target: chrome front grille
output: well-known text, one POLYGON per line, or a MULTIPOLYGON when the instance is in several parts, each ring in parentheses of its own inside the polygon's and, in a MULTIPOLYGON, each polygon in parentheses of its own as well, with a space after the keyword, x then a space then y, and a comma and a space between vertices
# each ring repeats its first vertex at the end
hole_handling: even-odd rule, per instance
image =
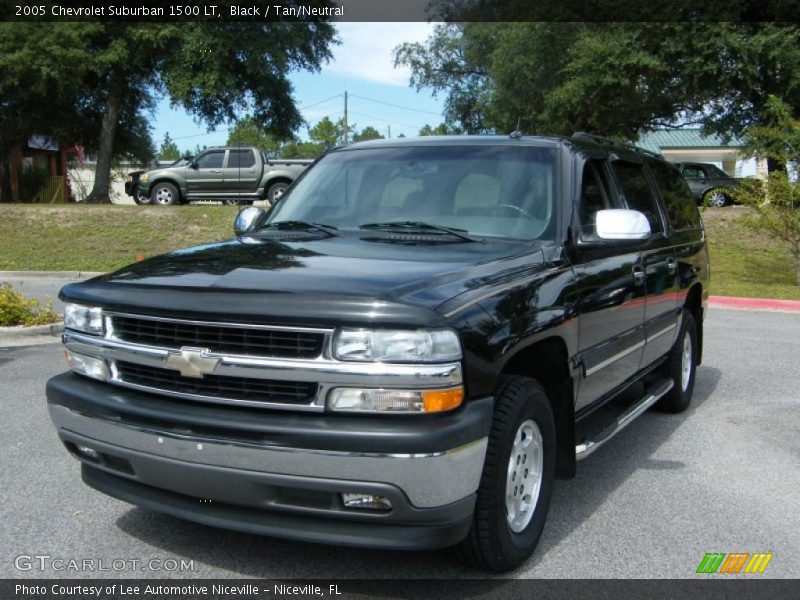
POLYGON ((325 335, 323 331, 252 325, 222 324, 184 320, 176 320, 130 315, 112 314, 110 318, 111 330, 115 339, 142 345, 177 349, 184 346, 206 348, 211 352, 245 356, 256 356, 299 359, 312 359, 321 355, 324 347, 325 335))
POLYGON ((318 387, 316 383, 260 379, 214 375, 205 375, 201 378, 184 377, 177 371, 122 361, 116 361, 115 366, 118 380, 127 384, 160 390, 173 394, 252 402, 275 403, 294 405, 307 405, 316 398, 318 387))
POLYGON ((103 316, 105 333, 101 336, 66 329, 63 335, 64 344, 72 352, 104 360, 109 371, 107 380, 110 384, 191 401, 294 411, 322 412, 330 390, 336 387, 417 388, 446 388, 463 382, 460 362, 441 364, 392 364, 344 362, 332 357, 330 348, 334 334, 333 328, 231 323, 167 318, 106 311, 103 316))

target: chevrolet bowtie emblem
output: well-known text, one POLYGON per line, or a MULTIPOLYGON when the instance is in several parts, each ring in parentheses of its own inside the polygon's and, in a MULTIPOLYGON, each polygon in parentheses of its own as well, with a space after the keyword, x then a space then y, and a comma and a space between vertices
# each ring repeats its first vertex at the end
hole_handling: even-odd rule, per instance
POLYGON ((165 362, 166 368, 179 371, 184 377, 202 378, 204 374, 212 374, 221 360, 218 358, 206 356, 209 351, 208 349, 189 347, 182 347, 179 354, 170 352, 165 362))

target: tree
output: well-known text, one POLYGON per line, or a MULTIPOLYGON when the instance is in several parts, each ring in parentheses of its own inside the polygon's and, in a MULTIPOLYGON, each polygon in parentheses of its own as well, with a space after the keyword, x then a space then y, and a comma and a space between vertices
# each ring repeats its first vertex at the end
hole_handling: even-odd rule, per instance
MULTIPOLYGON (((7 160, 11 148, 24 142, 33 133, 41 134, 69 143, 81 143, 92 155, 96 151, 103 114, 102 105, 96 101, 98 92, 90 94, 86 83, 95 77, 84 42, 95 35, 103 26, 97 23, 50 23, 44 28, 39 23, 0 23, 0 148, 0 185, 4 188, 7 184, 3 162, 7 160)), ((132 99, 137 98, 135 94, 124 102, 118 117, 121 124, 116 146, 120 155, 131 155, 144 163, 153 157, 153 150, 147 120, 132 99)))
POLYGON ((427 88, 445 96, 445 116, 448 124, 457 124, 470 133, 512 131, 519 123, 524 132, 566 134, 583 130, 635 140, 643 130, 691 123, 702 125, 706 133, 716 132, 726 136, 739 135, 749 127, 765 123, 767 93, 779 93, 797 117, 800 112, 800 28, 795 23, 694 22, 585 23, 553 22, 482 23, 478 22, 439 24, 425 44, 406 43, 395 49, 395 63, 412 68, 411 84, 418 89, 427 88))
POLYGON ((322 155, 325 151, 325 147, 321 144, 312 142, 292 141, 285 144, 281 147, 280 154, 282 158, 293 159, 315 159, 322 155))
POLYGON ((369 140, 380 139, 384 139, 384 136, 375 128, 371 126, 366 126, 359 132, 354 134, 352 138, 353 142, 365 141, 369 140))
POLYGON ((175 161, 181 157, 178 147, 170 137, 168 132, 165 132, 164 140, 162 142, 158 155, 158 159, 164 161, 175 161))
MULTIPOLYGON (((72 109, 65 112, 70 119, 86 105, 100 118, 96 146, 97 168, 94 187, 89 197, 90 201, 107 203, 111 162, 118 149, 119 134, 140 115, 153 107, 157 94, 166 94, 174 105, 181 107, 212 128, 235 120, 238 113, 247 110, 257 124, 278 137, 289 137, 303 122, 292 98, 292 87, 287 74, 298 69, 316 70, 331 56, 330 46, 334 39, 334 27, 328 22, 228 22, 193 21, 163 23, 107 22, 49 24, 46 30, 39 24, 22 39, 13 30, 29 24, 5 23, 0 31, 0 54, 14 49, 10 37, 18 47, 12 55, 24 65, 26 57, 40 55, 36 60, 43 66, 20 76, 26 83, 55 101, 72 109), (55 48, 65 56, 65 60, 53 60, 49 45, 41 43, 43 32, 56 43, 55 48), (59 82, 66 87, 65 99, 59 99, 59 82)), ((316 4, 329 5, 329 0, 321 0, 316 4)), ((35 108, 51 111, 46 104, 35 108)), ((224 12, 228 2, 218 3, 224 12)))
POLYGON ((752 213, 744 218, 744 223, 751 229, 767 233, 772 238, 784 242, 788 247, 794 263, 797 285, 800 285, 800 179, 800 119, 794 118, 790 107, 784 102, 773 96, 766 101, 766 112, 771 124, 764 126, 751 126, 745 136, 746 149, 752 155, 757 155, 774 160, 775 164, 788 165, 791 172, 775 170, 769 173, 766 182, 746 181, 733 193, 736 199, 752 209, 752 213))
POLYGON ((418 132, 418 136, 436 136, 455 135, 459 135, 463 133, 460 127, 448 125, 445 123, 441 123, 434 127, 433 127, 428 124, 424 125, 418 132))
POLYGON ((227 141, 227 145, 240 145, 255 146, 266 152, 268 156, 274 157, 278 155, 281 147, 281 142, 273 135, 267 132, 264 128, 260 126, 252 116, 248 115, 238 120, 229 133, 227 141))
MULTIPOLYGON (((322 119, 312 128, 307 131, 311 141, 320 144, 326 150, 346 143, 344 129, 344 122, 343 118, 334 122, 327 116, 322 119)), ((350 124, 349 131, 354 131, 356 128, 356 124, 350 124)))

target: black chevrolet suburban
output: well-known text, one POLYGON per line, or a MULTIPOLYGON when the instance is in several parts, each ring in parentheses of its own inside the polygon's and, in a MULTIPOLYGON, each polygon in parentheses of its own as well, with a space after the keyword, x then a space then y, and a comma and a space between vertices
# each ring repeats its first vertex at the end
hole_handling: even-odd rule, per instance
POLYGON ((706 240, 698 209, 680 172, 657 155, 586 133, 567 138, 472 136, 371 141, 333 150, 308 169, 270 212, 253 207, 240 211, 230 240, 175 251, 63 289, 66 355, 70 371, 47 382, 50 416, 66 449, 82 462, 82 479, 91 487, 124 501, 205 524, 296 540, 393 549, 428 549, 454 546, 472 566, 495 571, 511 570, 531 555, 543 530, 555 478, 573 477, 578 461, 590 455, 651 406, 678 413, 689 406, 701 353, 709 274, 706 240))

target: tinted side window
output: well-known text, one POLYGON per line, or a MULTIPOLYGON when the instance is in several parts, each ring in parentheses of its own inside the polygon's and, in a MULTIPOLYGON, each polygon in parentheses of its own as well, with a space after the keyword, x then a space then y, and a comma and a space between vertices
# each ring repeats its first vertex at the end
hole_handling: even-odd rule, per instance
POLYGON ((578 208, 578 214, 581 230, 584 236, 591 236, 595 235, 596 213, 601 210, 612 208, 610 201, 610 196, 604 175, 603 166, 600 161, 592 160, 585 163, 581 185, 581 193, 578 208))
POLYGON ((224 151, 214 151, 212 152, 208 152, 197 159, 198 168, 203 169, 217 169, 222 168, 224 156, 224 151))
POLYGON ((247 168, 252 167, 255 163, 255 158, 252 150, 230 150, 228 160, 227 168, 247 168))
POLYGON ((686 165, 683 169, 683 176, 687 178, 696 179, 703 178, 706 176, 704 170, 700 167, 696 165, 686 165))
POLYGON ((612 166, 622 192, 627 209, 636 210, 644 214, 648 219, 652 233, 659 233, 663 230, 656 203, 642 165, 621 161, 615 161, 612 166))
POLYGON ((665 163, 658 161, 647 161, 662 198, 671 227, 675 230, 697 229, 701 227, 700 215, 697 206, 685 181, 677 170, 665 163))

